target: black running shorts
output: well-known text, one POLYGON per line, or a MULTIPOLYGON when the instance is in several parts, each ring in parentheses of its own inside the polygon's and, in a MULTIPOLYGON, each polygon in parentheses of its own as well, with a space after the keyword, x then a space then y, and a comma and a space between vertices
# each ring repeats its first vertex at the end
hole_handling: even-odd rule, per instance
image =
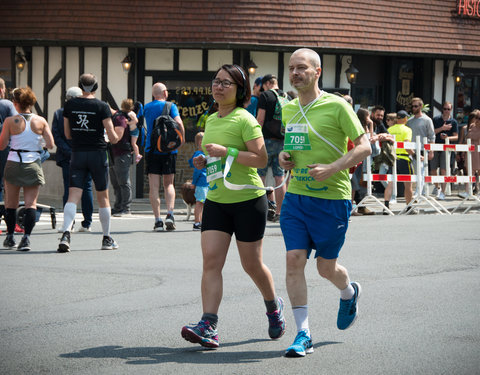
POLYGON ((254 242, 262 239, 264 235, 267 218, 267 200, 266 195, 251 200, 235 203, 217 203, 206 199, 203 210, 201 231, 214 230, 225 232, 231 235, 235 233, 236 240, 244 242, 254 242))
POLYGON ((176 163, 177 153, 160 154, 150 153, 146 153, 146 174, 153 174, 162 175, 175 174, 176 172, 176 163))
POLYGON ((70 167, 70 187, 74 187, 83 189, 89 173, 90 173, 94 182, 96 191, 103 191, 108 189, 108 167, 107 150, 97 150, 95 151, 76 151, 72 152, 70 167))

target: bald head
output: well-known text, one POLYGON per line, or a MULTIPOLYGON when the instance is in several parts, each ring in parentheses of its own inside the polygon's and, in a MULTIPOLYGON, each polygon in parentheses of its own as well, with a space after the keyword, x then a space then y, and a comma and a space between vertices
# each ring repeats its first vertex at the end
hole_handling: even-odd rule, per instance
POLYGON ((157 83, 155 83, 152 88, 152 95, 155 99, 156 100, 166 100, 167 96, 167 88, 164 83, 159 82, 157 83))
POLYGON ((321 61, 320 57, 317 52, 307 48, 300 48, 300 49, 295 50, 291 57, 298 56, 296 55, 301 56, 307 59, 314 68, 321 68, 321 61))

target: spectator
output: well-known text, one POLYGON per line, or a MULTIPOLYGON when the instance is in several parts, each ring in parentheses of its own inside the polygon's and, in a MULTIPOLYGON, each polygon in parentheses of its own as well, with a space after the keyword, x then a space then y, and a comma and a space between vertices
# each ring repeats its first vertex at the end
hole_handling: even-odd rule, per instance
POLYGON ((32 113, 31 108, 36 104, 36 96, 29 87, 15 89, 13 93, 13 103, 19 115, 8 117, 4 122, 0 138, 0 149, 5 149, 10 142, 10 148, 4 174, 6 194, 5 204, 6 212, 7 235, 4 241, 4 247, 11 249, 17 247, 14 238, 14 233, 16 221, 16 213, 19 203, 20 189, 23 188, 24 204, 24 224, 25 232, 17 248, 18 251, 30 251, 30 236, 36 221, 36 205, 40 186, 46 184, 41 164, 41 157, 44 141, 46 147, 50 149, 54 147, 54 140, 48 124, 44 118, 32 113))
POLYGON ((252 90, 252 95, 250 100, 250 104, 247 107, 247 111, 249 111, 255 118, 257 114, 258 100, 260 95, 263 90, 262 89, 262 77, 257 77, 254 82, 254 84, 252 90))
MULTIPOLYGON (((154 227, 154 231, 162 231, 165 229, 160 210, 161 204, 159 193, 161 176, 163 179, 163 185, 167 210, 167 214, 165 220, 165 226, 168 231, 175 230, 174 208, 175 202, 175 195, 174 178, 176 171, 176 162, 178 150, 170 152, 160 152, 152 148, 150 144, 150 140, 155 119, 162 114, 165 105, 168 97, 167 87, 162 83, 158 82, 153 85, 152 90, 153 101, 145 105, 144 110, 144 114, 147 126, 146 147, 146 173, 148 174, 149 188, 149 197, 155 220, 154 227)), ((185 139, 185 132, 182 120, 180 116, 176 105, 172 103, 169 115, 179 124, 182 132, 183 139, 185 139)))
POLYGON ((387 131, 389 130, 387 129, 396 124, 397 114, 395 113, 388 113, 386 116, 386 123, 387 131))
MULTIPOLYGON (((64 207, 67 202, 69 189, 70 171, 70 163, 72 150, 71 145, 71 141, 65 137, 63 113, 64 109, 60 107, 54 114, 52 126, 52 132, 57 149, 56 150, 56 165, 62 168, 62 172, 64 191, 62 199, 63 205, 64 207)), ((81 200, 82 213, 84 219, 81 223, 79 231, 82 232, 90 232, 91 228, 93 211, 93 203, 92 182, 91 175, 87 174, 81 200)), ((68 89, 66 93, 66 101, 82 95, 82 90, 78 87, 75 86, 68 89)), ((66 229, 60 228, 59 232, 63 233, 66 229)), ((73 231, 73 223, 71 231, 73 231)))
MULTIPOLYGON (((397 142, 410 142, 412 137, 412 130, 404 124, 407 124, 408 114, 406 111, 402 110, 397 113, 397 123, 389 128, 390 134, 394 136, 397 142)), ((410 156, 414 156, 414 151, 409 149, 398 148, 396 149, 397 163, 397 173, 403 175, 412 175, 413 173, 410 156)), ((412 182, 404 182, 404 191, 406 203, 408 205, 412 199, 413 193, 412 186, 412 182)), ((384 193, 385 205, 388 209, 392 193, 393 187, 393 182, 389 182, 384 193)), ((384 215, 388 215, 388 211, 384 211, 384 215)), ((388 172, 391 173, 391 167, 388 172)))
MULTIPOLYGON (((452 118, 451 114, 452 108, 452 104, 449 102, 444 102, 442 108, 442 114, 433 118, 433 122, 435 135, 435 143, 441 144, 445 144, 445 140, 448 139, 451 144, 458 142, 458 124, 456 120, 452 118)), ((438 175, 438 168, 440 168, 440 175, 446 176, 447 172, 446 159, 446 151, 434 151, 434 155, 432 159, 429 163, 430 175, 434 176, 438 175)), ((445 200, 445 193, 446 183, 436 184, 432 194, 441 200, 445 200)), ((452 153, 451 161, 454 161, 454 153, 452 153)))
POLYGON ((132 99, 124 99, 121 104, 121 110, 125 115, 129 129, 130 137, 130 141, 131 147, 134 153, 134 159, 136 164, 139 163, 143 156, 140 154, 138 145, 137 144, 137 139, 138 141, 140 131, 136 124, 140 123, 134 110, 135 107, 132 99))
POLYGON ((194 214, 195 218, 193 226, 193 230, 201 230, 201 225, 203 210, 204 203, 208 192, 208 185, 206 172, 206 168, 199 169, 194 166, 193 159, 199 156, 206 157, 202 149, 202 142, 204 134, 203 132, 198 132, 195 136, 195 144, 197 149, 193 155, 189 160, 189 164, 194 170, 192 183, 195 187, 195 197, 196 201, 194 214))
MULTIPOLYGON (((262 85, 263 91, 259 99, 257 114, 257 121, 262 127, 262 133, 265 140, 265 144, 268 156, 268 162, 266 167, 258 170, 258 174, 265 185, 266 177, 269 168, 271 167, 276 186, 281 185, 284 179, 285 171, 279 166, 278 157, 283 148, 283 136, 280 132, 282 121, 274 118, 276 108, 279 104, 279 96, 285 96, 283 92, 278 86, 277 78, 271 74, 267 74, 262 79, 262 85)), ((269 198, 270 204, 275 207, 275 215, 269 216, 269 220, 273 221, 277 221, 280 216, 282 202, 286 191, 286 184, 274 190, 274 204, 273 199, 269 198)))
POLYGON ((474 190, 474 194, 479 194, 479 184, 480 162, 480 152, 477 150, 480 145, 480 110, 475 109, 469 113, 467 139, 470 139, 472 144, 475 145, 475 150, 472 154, 472 173, 475 175, 476 179, 474 190))
POLYGON ((371 113, 371 118, 373 122, 374 126, 373 131, 377 134, 387 133, 388 132, 383 122, 384 115, 385 113, 385 109, 383 106, 379 105, 375 105, 372 110, 371 113))
MULTIPOLYGON (((420 140, 423 150, 424 138, 426 137, 428 143, 435 143, 435 135, 433 123, 431 119, 427 115, 423 113, 422 109, 424 104, 422 99, 418 97, 414 97, 411 101, 413 116, 408 120, 406 124, 412 131, 412 142, 416 142, 416 137, 420 135, 420 140)), ((421 165, 420 169, 421 180, 418 187, 419 192, 423 192, 423 180, 425 175, 423 162, 421 165)), ((428 151, 428 161, 432 159, 434 155, 432 151, 428 151)), ((414 173, 417 173, 415 160, 413 160, 413 165, 414 173)), ((419 155, 423 157, 423 152, 419 155)))

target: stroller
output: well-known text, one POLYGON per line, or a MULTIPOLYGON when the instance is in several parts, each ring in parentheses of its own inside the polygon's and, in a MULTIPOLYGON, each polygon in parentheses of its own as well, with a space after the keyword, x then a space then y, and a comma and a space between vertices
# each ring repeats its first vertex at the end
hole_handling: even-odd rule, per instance
MULTIPOLYGON (((52 229, 56 229, 56 213, 54 207, 37 203, 36 222, 39 222, 40 217, 44 210, 49 210, 51 221, 52 229)), ((19 202, 19 206, 16 211, 16 223, 24 230, 24 226, 23 222, 25 209, 24 202, 19 202)), ((0 202, 0 221, 2 217, 5 222, 5 212, 6 214, 4 202, 0 202)))

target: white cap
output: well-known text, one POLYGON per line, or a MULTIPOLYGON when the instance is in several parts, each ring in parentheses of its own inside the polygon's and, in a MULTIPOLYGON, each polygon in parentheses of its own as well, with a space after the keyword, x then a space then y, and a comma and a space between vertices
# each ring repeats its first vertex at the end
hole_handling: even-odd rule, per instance
POLYGON ((75 86, 73 86, 68 89, 66 93, 66 100, 68 100, 82 95, 82 91, 79 87, 75 86))

